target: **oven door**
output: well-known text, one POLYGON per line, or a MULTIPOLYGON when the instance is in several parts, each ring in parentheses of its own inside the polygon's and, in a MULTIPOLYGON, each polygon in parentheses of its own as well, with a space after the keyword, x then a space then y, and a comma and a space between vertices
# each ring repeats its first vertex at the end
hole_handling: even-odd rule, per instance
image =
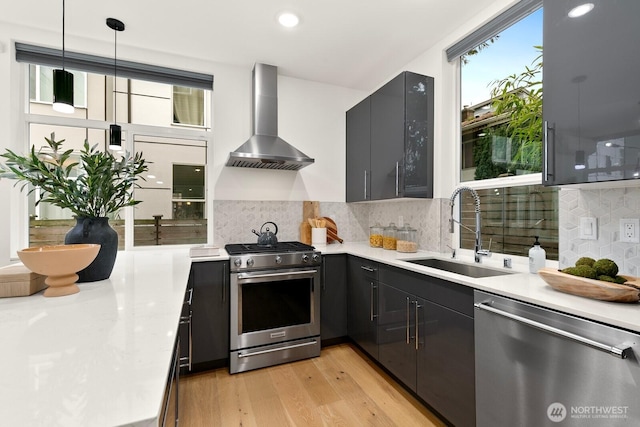
POLYGON ((306 267, 302 269, 285 269, 249 272, 232 273, 230 283, 231 294, 230 333, 230 347, 232 351, 316 336, 320 335, 320 276, 319 269, 306 267))

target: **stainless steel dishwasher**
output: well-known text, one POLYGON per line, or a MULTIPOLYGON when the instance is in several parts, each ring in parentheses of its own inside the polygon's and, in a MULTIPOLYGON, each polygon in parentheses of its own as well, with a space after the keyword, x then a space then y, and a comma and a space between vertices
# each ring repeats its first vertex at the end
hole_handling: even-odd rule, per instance
POLYGON ((537 306, 508 299, 480 291, 475 291, 476 417, 478 427, 603 426, 640 426, 640 334, 634 333, 537 306))

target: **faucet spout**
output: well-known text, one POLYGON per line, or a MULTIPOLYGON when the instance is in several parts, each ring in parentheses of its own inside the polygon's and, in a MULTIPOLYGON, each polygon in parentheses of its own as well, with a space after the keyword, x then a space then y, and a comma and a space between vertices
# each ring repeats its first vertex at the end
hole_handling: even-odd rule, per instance
POLYGON ((470 187, 466 186, 462 186, 455 189, 450 198, 451 215, 449 231, 450 233, 454 233, 454 223, 458 223, 462 227, 470 231, 475 233, 474 254, 474 260, 477 264, 481 262, 481 256, 491 256, 491 251, 482 248, 481 229, 480 199, 476 191, 470 187), (471 193, 475 203, 475 214, 476 218, 475 223, 475 230, 473 230, 454 219, 454 210, 455 198, 463 191, 467 191, 471 193))

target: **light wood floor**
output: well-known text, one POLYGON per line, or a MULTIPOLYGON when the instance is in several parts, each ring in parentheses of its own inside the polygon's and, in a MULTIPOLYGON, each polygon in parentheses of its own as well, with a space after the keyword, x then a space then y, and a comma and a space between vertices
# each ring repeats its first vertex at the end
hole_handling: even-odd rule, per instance
POLYGON ((218 426, 272 426, 276 427, 293 426, 400 426, 443 427, 443 423, 376 366, 370 362, 348 343, 323 349, 320 357, 272 367, 231 375, 224 369, 181 377, 180 382, 180 425, 185 427, 218 426))

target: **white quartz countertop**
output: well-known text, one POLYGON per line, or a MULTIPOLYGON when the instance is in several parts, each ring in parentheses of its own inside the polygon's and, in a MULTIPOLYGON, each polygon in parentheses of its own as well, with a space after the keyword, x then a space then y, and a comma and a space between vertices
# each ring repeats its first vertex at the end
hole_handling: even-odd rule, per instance
MULTIPOLYGON (((161 407, 191 262, 224 260, 230 258, 222 249, 220 256, 190 259, 186 248, 119 251, 115 268, 109 280, 80 284, 79 294, 56 298, 44 298, 41 293, 26 297, 0 299, 0 365, 4 368, 0 380, 0 424, 10 426, 156 426, 161 407)), ((515 274, 476 279, 410 263, 406 259, 444 256, 438 253, 423 251, 407 254, 369 247, 367 243, 344 243, 317 247, 324 254, 345 253, 432 276, 627 329, 640 332, 640 305, 603 302, 561 293, 552 289, 537 275, 528 273, 526 265, 514 265, 515 274)), ((486 266, 501 268, 502 258, 497 256, 484 262, 486 266)))
POLYGON ((119 252, 114 270, 110 278, 103 281, 79 284, 80 292, 70 296, 47 298, 41 292, 27 297, 0 298, 0 364, 3 372, 0 376, 0 425, 9 426, 156 426, 161 407, 191 262, 186 248, 119 252))
MULTIPOLYGON (((317 247, 323 254, 342 253, 358 256, 389 265, 455 282, 464 285, 571 314, 630 330, 640 332, 640 304, 607 302, 572 295, 553 290, 539 275, 528 273, 528 265, 516 265, 511 269, 515 274, 496 276, 477 279, 407 262, 406 260, 431 257, 448 259, 444 254, 434 252, 420 251, 416 253, 399 253, 395 251, 369 247, 368 243, 350 243, 338 244, 334 243, 317 247)), ((493 256, 483 261, 483 266, 503 269, 502 264, 503 257, 493 256)), ((472 257, 464 258, 464 255, 459 261, 473 263, 472 257)))

